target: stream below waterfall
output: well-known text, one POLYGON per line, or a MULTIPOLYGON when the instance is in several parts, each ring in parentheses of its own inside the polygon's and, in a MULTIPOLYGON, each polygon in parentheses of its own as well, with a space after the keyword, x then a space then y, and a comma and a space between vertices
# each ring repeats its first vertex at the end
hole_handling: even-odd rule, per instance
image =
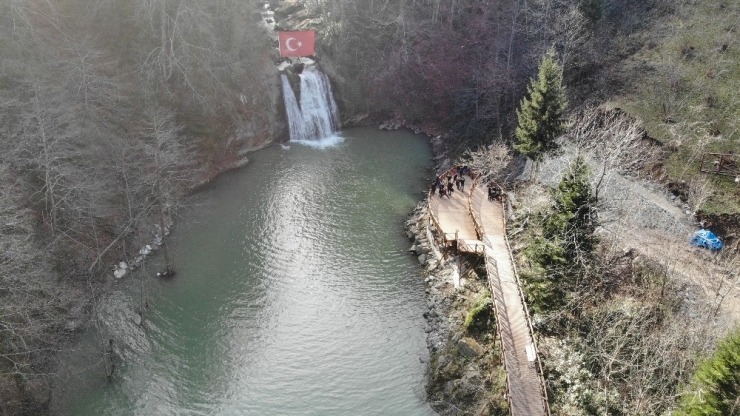
POLYGON ((162 261, 155 257, 146 265, 149 308, 143 328, 136 325, 140 271, 116 282, 113 292, 101 300, 101 330, 88 330, 74 350, 64 356, 55 401, 59 413, 73 415, 431 415, 424 393, 427 353, 424 330, 425 288, 418 261, 407 253, 409 244, 403 232, 403 222, 425 191, 424 177, 432 162, 427 140, 406 132, 382 132, 369 127, 343 131, 344 141, 323 150, 291 142, 288 149, 276 145, 253 154, 247 167, 225 174, 197 196, 191 207, 182 214, 169 240, 178 274, 169 280, 152 277, 162 261), (99 357, 101 339, 113 338, 119 361, 113 381, 107 382, 102 368, 92 357, 99 357))

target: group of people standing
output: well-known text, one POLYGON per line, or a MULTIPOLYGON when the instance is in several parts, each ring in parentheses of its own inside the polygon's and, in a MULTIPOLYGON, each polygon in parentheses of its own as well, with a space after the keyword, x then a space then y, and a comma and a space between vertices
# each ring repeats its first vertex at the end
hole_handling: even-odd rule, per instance
POLYGON ((500 195, 501 197, 502 192, 501 188, 497 185, 493 183, 489 183, 488 186, 488 199, 489 201, 493 201, 499 197, 500 195))
MULTIPOLYGON (((465 185, 465 177, 470 174, 470 170, 467 165, 460 167, 455 167, 447 173, 435 178, 432 184, 431 193, 433 195, 438 192, 440 197, 446 196, 450 198, 456 189, 460 191, 464 191, 465 185)), ((493 201, 501 197, 503 192, 501 188, 493 182, 487 184, 488 192, 488 200, 493 201)))
POLYGON ((458 191, 463 191, 465 186, 465 177, 469 172, 469 168, 466 166, 452 169, 449 174, 436 177, 432 185, 431 194, 435 194, 438 189, 440 197, 446 196, 450 198, 456 187, 458 191))

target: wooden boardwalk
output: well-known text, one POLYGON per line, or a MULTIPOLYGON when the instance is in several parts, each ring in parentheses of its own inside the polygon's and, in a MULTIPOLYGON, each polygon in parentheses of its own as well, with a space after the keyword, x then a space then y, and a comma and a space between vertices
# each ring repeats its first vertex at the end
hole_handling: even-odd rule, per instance
POLYGON ((435 224, 446 239, 457 238, 456 244, 459 250, 484 255, 489 283, 491 290, 507 379, 508 397, 511 416, 547 416, 549 412, 542 374, 528 313, 506 238, 504 212, 501 201, 487 201, 487 191, 482 187, 474 187, 472 192, 455 192, 449 201, 436 195, 430 198, 430 208, 435 224))
MULTIPOLYGON (((430 197, 430 206, 433 217, 436 221, 439 232, 443 234, 445 242, 458 242, 459 240, 472 241, 477 241, 482 244, 479 239, 473 219, 470 214, 469 209, 469 193, 466 191, 459 191, 455 190, 450 197, 440 197, 438 193, 430 197)), ((466 177, 466 183, 471 184, 473 179, 466 177)))

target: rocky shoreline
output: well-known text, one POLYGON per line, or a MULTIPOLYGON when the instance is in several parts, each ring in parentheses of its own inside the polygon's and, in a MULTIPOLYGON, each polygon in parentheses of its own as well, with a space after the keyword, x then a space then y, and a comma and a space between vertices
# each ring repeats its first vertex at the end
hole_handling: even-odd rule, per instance
POLYGON ((405 224, 406 235, 412 243, 409 252, 417 258, 424 270, 427 299, 427 311, 423 313, 426 320, 427 346, 430 354, 427 371, 428 379, 426 391, 430 406, 440 415, 479 415, 506 414, 505 384, 495 337, 495 321, 490 307, 484 307, 471 321, 469 317, 480 299, 490 298, 484 274, 475 266, 476 256, 458 258, 450 253, 443 253, 435 242, 436 229, 430 220, 428 201, 425 197, 417 206, 405 224))

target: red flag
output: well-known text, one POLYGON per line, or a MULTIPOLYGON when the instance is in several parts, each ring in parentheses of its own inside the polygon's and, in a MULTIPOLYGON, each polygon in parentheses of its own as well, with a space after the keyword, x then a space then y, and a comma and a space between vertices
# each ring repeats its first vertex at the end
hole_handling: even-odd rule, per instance
POLYGON ((301 57, 314 55, 315 33, 314 31, 292 31, 294 32, 278 31, 280 48, 280 53, 282 57, 301 57))

